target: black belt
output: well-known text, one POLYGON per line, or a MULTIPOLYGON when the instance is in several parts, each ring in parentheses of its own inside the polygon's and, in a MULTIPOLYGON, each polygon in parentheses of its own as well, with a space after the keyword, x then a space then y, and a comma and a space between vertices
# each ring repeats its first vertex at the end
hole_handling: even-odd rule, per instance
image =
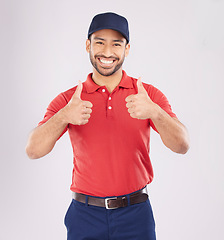
MULTIPOLYGON (((86 195, 79 193, 73 192, 73 199, 83 203, 86 203, 86 198, 88 202, 88 205, 98 206, 99 207, 103 207, 107 209, 114 209, 128 206, 128 198, 127 196, 123 196, 107 198, 99 198, 86 195)), ((138 203, 145 202, 148 198, 147 188, 145 186, 145 188, 137 192, 130 194, 130 205, 133 205, 138 203)))

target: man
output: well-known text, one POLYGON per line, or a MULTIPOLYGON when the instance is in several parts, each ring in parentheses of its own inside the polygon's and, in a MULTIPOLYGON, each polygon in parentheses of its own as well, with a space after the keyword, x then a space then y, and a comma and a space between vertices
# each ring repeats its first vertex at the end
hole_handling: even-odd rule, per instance
POLYGON ((26 149, 28 156, 33 159, 42 157, 50 152, 59 138, 68 130, 74 154, 74 165, 71 189, 73 193, 73 198, 65 217, 65 224, 68 231, 68 240, 95 239, 122 239, 155 240, 155 224, 151 207, 146 188, 153 178, 153 171, 149 156, 150 126, 159 133, 165 146, 178 153, 186 153, 189 147, 187 130, 178 120, 176 116, 172 111, 167 99, 159 90, 152 86, 130 77, 122 69, 122 65, 130 50, 128 23, 125 18, 114 13, 102 13, 94 17, 89 28, 86 49, 89 54, 90 60, 93 67, 93 73, 89 74, 86 81, 71 89, 58 95, 50 104, 44 118, 30 135, 26 149))

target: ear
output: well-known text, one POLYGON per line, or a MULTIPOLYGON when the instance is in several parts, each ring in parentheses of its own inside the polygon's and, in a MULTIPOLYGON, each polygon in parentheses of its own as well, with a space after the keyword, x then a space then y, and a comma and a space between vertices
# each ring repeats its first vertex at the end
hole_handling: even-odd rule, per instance
POLYGON ((90 50, 90 45, 91 43, 89 39, 87 39, 86 42, 86 50, 89 54, 90 50))
POLYGON ((129 42, 126 46, 125 51, 125 57, 127 57, 129 53, 130 48, 130 44, 129 42))

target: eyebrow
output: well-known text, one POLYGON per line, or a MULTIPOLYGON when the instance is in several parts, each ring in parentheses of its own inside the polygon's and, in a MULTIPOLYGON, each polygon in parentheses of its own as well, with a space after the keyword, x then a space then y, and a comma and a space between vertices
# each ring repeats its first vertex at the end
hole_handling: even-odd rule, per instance
MULTIPOLYGON (((94 41, 95 40, 107 41, 103 38, 97 37, 94 37, 94 41)), ((117 40, 112 40, 113 42, 117 42, 124 43, 124 41, 123 40, 115 39, 117 40)))

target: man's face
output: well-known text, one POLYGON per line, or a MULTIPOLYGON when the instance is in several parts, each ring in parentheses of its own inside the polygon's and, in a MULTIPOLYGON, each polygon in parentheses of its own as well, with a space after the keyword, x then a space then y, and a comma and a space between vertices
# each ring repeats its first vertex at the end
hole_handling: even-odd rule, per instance
POLYGON ((129 54, 130 44, 126 44, 126 40, 123 35, 116 31, 109 29, 104 29, 96 32, 91 35, 91 39, 86 41, 86 49, 89 54, 91 62, 96 71, 100 74, 104 76, 110 76, 116 72, 120 69, 123 63, 126 56, 129 54))

